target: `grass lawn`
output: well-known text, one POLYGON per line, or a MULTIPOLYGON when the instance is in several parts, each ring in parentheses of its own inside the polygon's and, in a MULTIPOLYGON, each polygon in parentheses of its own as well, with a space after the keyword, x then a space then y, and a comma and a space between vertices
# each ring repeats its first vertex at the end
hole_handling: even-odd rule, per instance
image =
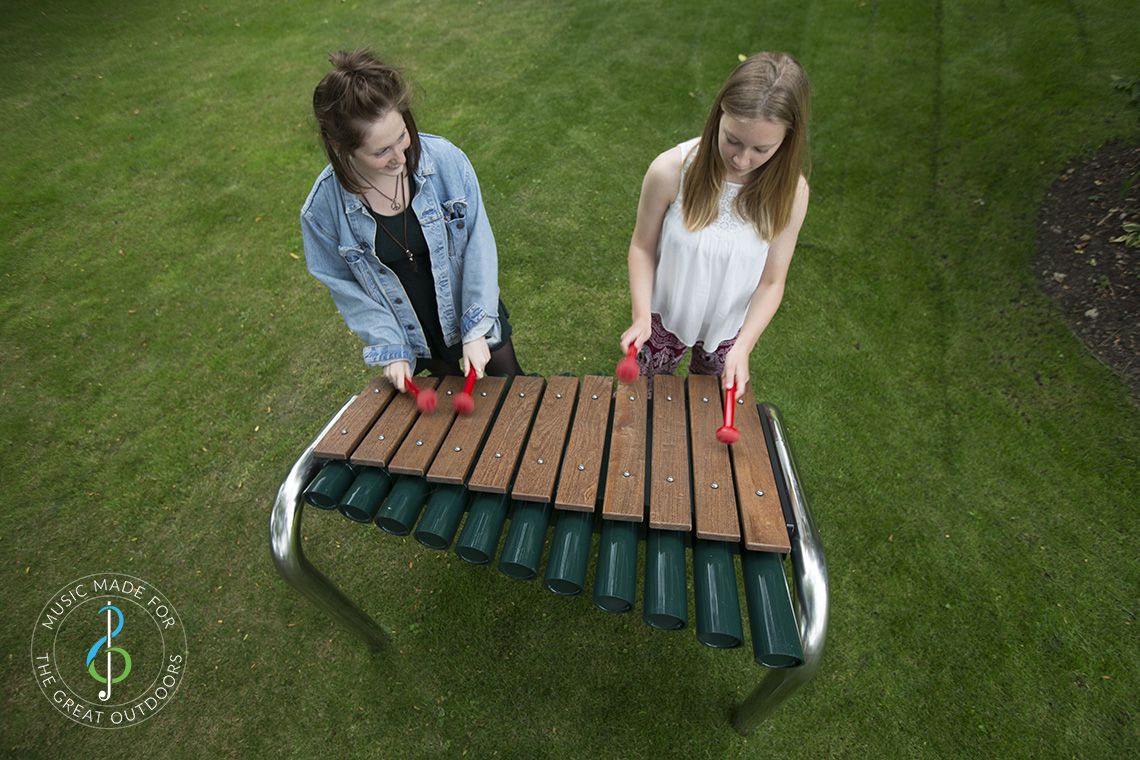
POLYGON ((1033 280, 1036 213, 1047 186, 1069 161, 1112 139, 1138 140, 1137 112, 1110 78, 1140 76, 1140 18, 1117 0, 899 2, 378 2, 85 3, 50 0, 7 8, 0 33, 3 162, 0 166, 0 420, 4 605, 0 755, 16 757, 907 757, 1122 757, 1140 754, 1137 524, 1140 416, 1125 387, 1073 337, 1033 280), (375 658, 278 579, 267 550, 268 511, 285 470, 337 408, 370 379, 356 341, 302 261, 297 211, 323 162, 308 105, 329 50, 368 45, 404 67, 416 84, 420 128, 449 137, 472 157, 499 246, 501 279, 524 369, 544 374, 612 372, 629 312, 625 259, 642 175, 655 154, 698 133, 713 96, 741 53, 784 48, 802 60, 814 84, 812 201, 782 308, 752 356, 753 381, 782 411, 829 560, 832 610, 827 652, 819 676, 746 740, 728 727, 728 709, 761 678, 748 649, 708 651, 692 635, 651 632, 636 615, 603 615, 585 598, 564 598, 328 514, 309 514, 308 556, 392 632, 392 650, 375 658), (33 627, 44 602, 72 579, 109 570, 151 580, 178 606, 190 655, 180 691, 154 719, 122 731, 98 731, 68 722, 41 695, 28 660, 33 627))

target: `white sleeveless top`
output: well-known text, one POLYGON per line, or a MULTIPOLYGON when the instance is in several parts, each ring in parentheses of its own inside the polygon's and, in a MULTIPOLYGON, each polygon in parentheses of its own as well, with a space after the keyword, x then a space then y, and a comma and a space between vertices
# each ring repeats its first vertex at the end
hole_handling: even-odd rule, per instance
POLYGON ((678 145, 682 158, 682 187, 664 215, 657 253, 657 264, 650 310, 659 315, 665 328, 690 347, 701 341, 706 351, 713 351, 719 343, 734 337, 740 331, 751 298, 759 282, 767 257, 769 242, 761 239, 752 224, 743 220, 732 207, 742 185, 726 182, 721 194, 719 216, 707 228, 694 232, 685 228, 682 211, 683 178, 699 140, 695 138, 678 145))

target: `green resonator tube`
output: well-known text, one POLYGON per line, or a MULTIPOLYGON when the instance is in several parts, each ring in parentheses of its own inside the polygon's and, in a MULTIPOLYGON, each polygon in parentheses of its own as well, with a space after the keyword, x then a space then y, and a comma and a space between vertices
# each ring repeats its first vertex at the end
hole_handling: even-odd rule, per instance
POLYGON ((339 500, 339 510, 346 517, 356 522, 367 523, 373 520, 383 500, 391 489, 393 478, 386 470, 374 467, 362 467, 351 484, 339 500))
POLYGON ((694 591, 697 610, 697 638, 701 643, 714 648, 732 648, 740 645, 743 639, 742 623, 733 553, 734 546, 728 542, 697 539, 694 543, 694 591))
POLYGON ((551 511, 550 503, 525 502, 515 500, 511 516, 511 523, 500 559, 499 568, 505 575, 518 580, 528 580, 536 577, 551 511))
POLYGON ((494 555, 508 511, 509 497, 505 494, 476 493, 471 500, 466 521, 457 541, 455 551, 460 558, 470 563, 479 565, 488 564, 494 555))
POLYGON ((336 508, 341 498, 353 482, 356 476, 355 468, 347 462, 342 460, 333 460, 327 462, 316 475, 304 492, 303 496, 306 502, 315 507, 323 509, 332 509, 336 508))
POLYGON ((785 668, 799 666, 803 661, 803 651, 791 602, 790 594, 780 555, 771 552, 745 551, 741 554, 746 598, 755 661, 761 665, 772 668, 785 668))
POLYGON ((687 534, 682 531, 649 529, 646 542, 645 597, 643 617, 647 625, 660 630, 677 630, 685 627, 688 619, 685 559, 685 546, 687 534))
POLYGON ((429 486, 425 479, 415 476, 400 476, 396 480, 383 504, 375 518, 375 523, 386 532, 396 535, 407 535, 418 518, 428 494, 429 486))
POLYGON ((581 592, 584 584, 592 533, 593 514, 589 512, 560 510, 557 519, 553 536, 550 554, 547 563, 544 583, 547 589, 559 595, 576 595, 581 592))

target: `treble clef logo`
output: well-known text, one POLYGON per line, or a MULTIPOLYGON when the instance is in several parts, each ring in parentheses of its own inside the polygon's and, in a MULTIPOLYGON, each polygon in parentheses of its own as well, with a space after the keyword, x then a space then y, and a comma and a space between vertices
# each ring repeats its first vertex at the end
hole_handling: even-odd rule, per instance
POLYGON ((118 646, 112 646, 113 637, 118 635, 122 631, 124 624, 124 617, 121 611, 114 605, 108 603, 97 612, 102 613, 106 612, 106 634, 94 643, 89 650, 86 657, 86 663, 90 676, 97 681, 106 684, 106 689, 99 691, 99 699, 104 702, 109 701, 111 697, 112 683, 118 683, 127 677, 131 671, 132 663, 131 658, 127 651, 118 646), (121 674, 113 677, 112 662, 112 653, 118 653, 123 659, 124 666, 121 674), (99 673, 96 668, 95 660, 101 649, 105 652, 105 675, 99 673), (117 617, 117 625, 112 631, 112 611, 117 617))

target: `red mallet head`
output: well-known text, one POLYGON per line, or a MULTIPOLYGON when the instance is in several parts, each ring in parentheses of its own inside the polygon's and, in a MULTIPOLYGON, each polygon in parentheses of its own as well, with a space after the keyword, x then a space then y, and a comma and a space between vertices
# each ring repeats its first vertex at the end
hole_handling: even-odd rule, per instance
POLYGON ((406 388, 416 397, 416 403, 418 408, 422 413, 427 414, 434 412, 438 404, 438 398, 436 392, 431 389, 421 389, 410 379, 406 379, 405 384, 406 388))
POLYGON ((634 382, 639 374, 639 368, 636 360, 637 348, 632 342, 628 349, 627 355, 617 365, 616 371, 619 381, 624 384, 629 384, 634 382))
POLYGON ((735 387, 730 387, 725 390, 724 417, 724 425, 716 431, 716 437, 722 444, 731 445, 737 442, 741 436, 739 430, 734 427, 734 408, 736 403, 735 394, 735 387))
POLYGON ((739 440, 740 436, 739 430, 733 427, 722 427, 717 430, 716 435, 719 442, 727 445, 731 445, 735 443, 739 440))
POLYGON ((474 411, 474 401, 472 393, 476 379, 476 374, 473 367, 469 367, 463 391, 456 395, 453 401, 454 407, 459 414, 466 415, 474 411))

